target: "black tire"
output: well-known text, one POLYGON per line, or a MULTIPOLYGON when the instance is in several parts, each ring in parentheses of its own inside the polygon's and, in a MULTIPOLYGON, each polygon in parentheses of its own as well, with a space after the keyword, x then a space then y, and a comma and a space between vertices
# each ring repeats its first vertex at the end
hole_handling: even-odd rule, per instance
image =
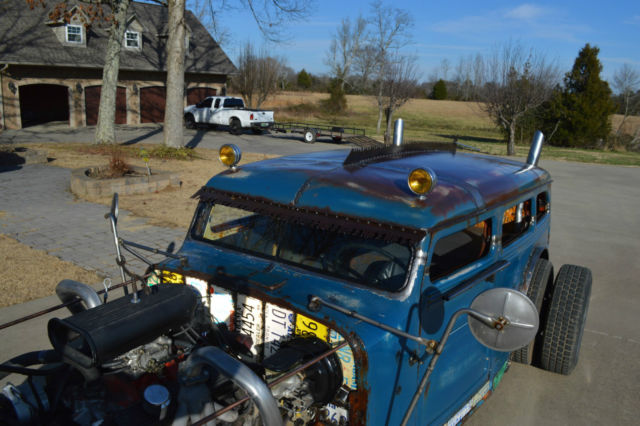
POLYGON ((236 118, 233 118, 230 123, 230 133, 234 135, 240 135, 242 132, 242 128, 240 120, 236 118))
POLYGON ((195 120, 193 115, 191 114, 187 114, 186 116, 185 114, 184 121, 185 127, 188 129, 194 129, 196 126, 195 120))
POLYGON ((544 303, 550 296, 553 289, 553 265, 547 260, 541 257, 536 263, 533 272, 530 284, 526 294, 531 299, 539 313, 540 323, 538 334, 535 339, 526 346, 518 350, 511 353, 511 360, 520 363, 527 365, 531 365, 534 359, 534 353, 539 352, 544 325, 546 317, 544 307, 549 303, 544 303))
POLYGON ((252 132, 256 135, 261 135, 263 134, 263 130, 259 128, 252 128, 252 132))
POLYGON ((592 284, 592 275, 589 269, 574 265, 564 265, 560 268, 555 282, 542 342, 542 348, 540 356, 540 367, 548 371, 566 375, 570 374, 578 363, 579 353, 587 315, 592 284))
POLYGON ((304 134, 303 137, 304 142, 309 143, 315 143, 315 142, 317 138, 317 132, 313 129, 307 129, 304 134))
POLYGON ((341 143, 342 141, 342 136, 333 136, 332 139, 334 143, 341 143))

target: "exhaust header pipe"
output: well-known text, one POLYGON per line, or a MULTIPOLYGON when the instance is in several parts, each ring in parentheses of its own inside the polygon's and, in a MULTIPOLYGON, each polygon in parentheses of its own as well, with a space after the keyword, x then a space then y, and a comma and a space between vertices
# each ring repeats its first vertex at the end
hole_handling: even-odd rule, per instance
POLYGON ((540 131, 536 131, 533 137, 529 153, 527 158, 526 163, 531 166, 537 166, 541 151, 544 140, 544 134, 540 131))

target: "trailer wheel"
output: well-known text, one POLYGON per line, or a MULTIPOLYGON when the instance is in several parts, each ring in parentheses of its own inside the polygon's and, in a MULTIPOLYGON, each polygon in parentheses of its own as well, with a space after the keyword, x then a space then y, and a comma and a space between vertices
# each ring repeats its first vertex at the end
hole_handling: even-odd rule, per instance
POLYGON ((184 123, 186 128, 189 129, 194 129, 196 126, 195 120, 193 115, 191 114, 186 114, 184 118, 184 123))
POLYGON ((230 133, 234 135, 240 135, 242 132, 242 128, 240 120, 236 118, 232 118, 230 124, 230 133))
POLYGON ((535 352, 540 352, 540 347, 544 332, 544 328, 546 317, 546 309, 553 287, 553 265, 547 260, 541 257, 536 263, 528 290, 526 294, 531 299, 539 313, 540 325, 538 333, 534 340, 524 347, 511 353, 511 360, 527 365, 532 365, 535 352))
POLYGON ((333 136, 332 138, 333 142, 337 143, 341 143, 342 141, 342 136, 333 136))
POLYGON ((570 374, 577 364, 579 356, 580 347, 587 315, 592 284, 592 275, 589 269, 573 265, 563 265, 558 272, 554 287, 547 320, 545 327, 540 358, 540 365, 544 370, 566 375, 570 374))
POLYGON ((306 129, 304 135, 304 142, 309 143, 313 143, 316 141, 317 137, 317 132, 313 129, 306 129))

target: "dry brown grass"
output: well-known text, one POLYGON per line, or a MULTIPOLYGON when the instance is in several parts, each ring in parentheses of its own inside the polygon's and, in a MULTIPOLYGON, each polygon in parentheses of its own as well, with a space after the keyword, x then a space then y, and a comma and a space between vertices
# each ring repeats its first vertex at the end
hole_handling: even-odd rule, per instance
POLYGON ((85 270, 69 262, 63 261, 42 251, 30 248, 0 233, 0 269, 3 273, 3 278, 0 282, 0 307, 8 306, 13 304, 20 303, 54 294, 57 283, 63 279, 71 279, 90 284, 94 284, 101 281, 100 277, 94 273, 85 270))
MULTIPOLYGON (((622 130, 624 134, 633 135, 640 127, 640 116, 629 116, 625 121, 622 130)), ((612 128, 613 132, 616 132, 620 125, 624 117, 620 114, 614 114, 611 119, 612 128)))

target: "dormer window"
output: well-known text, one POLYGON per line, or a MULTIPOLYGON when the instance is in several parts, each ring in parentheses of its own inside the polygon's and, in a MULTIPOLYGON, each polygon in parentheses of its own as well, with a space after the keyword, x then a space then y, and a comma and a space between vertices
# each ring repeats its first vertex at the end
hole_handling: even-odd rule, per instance
POLYGON ((140 49, 140 33, 135 31, 126 31, 125 34, 125 47, 131 49, 140 49))
POLYGON ((79 44, 83 43, 82 34, 82 26, 78 25, 74 25, 68 24, 66 27, 66 41, 69 43, 74 43, 79 44))

